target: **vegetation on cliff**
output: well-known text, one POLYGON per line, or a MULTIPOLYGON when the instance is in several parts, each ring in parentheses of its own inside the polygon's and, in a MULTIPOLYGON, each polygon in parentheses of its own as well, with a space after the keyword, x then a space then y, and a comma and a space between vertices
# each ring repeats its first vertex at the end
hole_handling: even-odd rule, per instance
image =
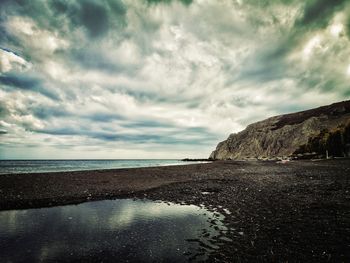
POLYGON ((300 147, 295 153, 296 155, 300 154, 309 153, 314 153, 320 157, 350 157, 350 122, 345 125, 341 125, 336 128, 331 130, 325 129, 322 130, 319 135, 309 138, 308 142, 300 147))

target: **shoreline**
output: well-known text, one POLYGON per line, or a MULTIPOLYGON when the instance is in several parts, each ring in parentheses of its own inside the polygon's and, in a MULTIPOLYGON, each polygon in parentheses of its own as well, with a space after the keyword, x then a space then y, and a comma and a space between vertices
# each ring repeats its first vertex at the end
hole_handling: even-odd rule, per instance
POLYGON ((191 164, 189 163, 160 166, 144 167, 99 169, 95 170, 82 170, 55 172, 19 173, 0 174, 0 211, 4 210, 23 209, 47 207, 70 204, 77 204, 88 201, 133 197, 135 193, 145 191, 165 185, 178 182, 185 182, 192 179, 180 174, 185 166, 191 168, 184 171, 195 169, 199 166, 211 164, 212 162, 191 164), (171 178, 172 175, 176 176, 171 178))
POLYGON ((249 162, 245 161, 218 161, 211 163, 170 166, 105 170, 34 174, 0 175, 0 210, 34 208, 71 204, 104 199, 127 198, 135 198, 187 204, 200 205, 221 212, 225 217, 224 223, 230 230, 226 236, 234 241, 225 243, 218 251, 213 253, 212 257, 222 262, 243 261, 294 261, 321 262, 332 261, 341 262, 350 260, 350 159, 338 159, 337 160, 307 161, 292 161, 285 163, 262 161, 249 162))
POLYGON ((137 168, 151 168, 169 166, 188 165, 193 164, 210 163, 213 161, 208 161, 196 160, 186 161, 175 159, 130 159, 100 160, 97 159, 93 160, 86 160, 80 159, 74 160, 62 159, 52 160, 54 159, 40 160, 0 160, 0 175, 35 174, 46 173, 44 174, 53 173, 78 172, 96 172, 110 170, 130 169, 137 168), (75 163, 69 165, 68 168, 65 166, 67 161, 70 162, 78 162, 82 161, 85 162, 93 161, 91 162, 100 161, 115 161, 119 162, 127 161, 131 161, 139 165, 120 163, 109 167, 105 165, 100 167, 96 167, 96 165, 91 167, 78 165, 75 163), (15 170, 16 164, 11 163, 11 162, 17 162, 17 166, 21 162, 28 162, 31 164, 23 165, 19 165, 23 169, 15 170), (31 162, 43 162, 45 163, 36 167, 36 171, 33 171, 31 162), (48 169, 47 167, 53 167, 47 165, 46 162, 55 162, 56 164, 55 168, 48 169), (143 163, 143 161, 151 161, 151 163, 143 163), (1 162, 5 162, 5 166, 1 166, 1 162), (163 163, 159 163, 158 160, 163 161, 167 161, 163 163), (6 165, 6 162, 10 162, 10 165, 11 166, 6 165), (78 168, 70 168, 74 166, 74 164, 78 168), (56 163, 58 162, 63 162, 63 164, 56 163), (141 160, 141 163, 137 162, 141 160))

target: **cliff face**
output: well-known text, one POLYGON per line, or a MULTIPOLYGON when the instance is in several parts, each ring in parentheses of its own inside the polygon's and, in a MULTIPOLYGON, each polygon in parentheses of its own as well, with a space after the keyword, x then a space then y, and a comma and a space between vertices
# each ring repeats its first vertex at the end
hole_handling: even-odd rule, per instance
POLYGON ((335 156, 345 156, 350 155, 350 101, 345 101, 305 111, 289 114, 272 117, 267 119, 250 125, 243 131, 230 135, 227 140, 220 142, 210 156, 211 159, 229 159, 266 158, 284 157, 296 155, 302 156, 306 153, 312 153, 318 155, 326 155, 326 153, 335 156))

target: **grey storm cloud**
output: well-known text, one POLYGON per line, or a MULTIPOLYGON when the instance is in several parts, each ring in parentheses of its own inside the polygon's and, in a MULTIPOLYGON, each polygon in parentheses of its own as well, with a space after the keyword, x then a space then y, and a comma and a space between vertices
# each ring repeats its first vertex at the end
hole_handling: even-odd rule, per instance
POLYGON ((70 1, 65 3, 66 5, 62 10, 62 2, 60 11, 64 14, 70 14, 70 19, 73 27, 78 26, 82 26, 86 29, 89 36, 93 38, 100 37, 107 33, 110 28, 116 29, 121 28, 125 25, 125 20, 126 8, 122 1, 100 1, 86 0, 84 1, 80 1, 75 5, 69 5, 70 1))
POLYGON ((7 86, 14 89, 20 89, 33 91, 39 93, 52 99, 57 100, 59 99, 59 97, 56 93, 51 90, 44 87, 43 80, 38 77, 19 73, 20 74, 11 73, 7 74, 0 75, 0 83, 5 87, 7 86))
POLYGON ((182 131, 177 131, 177 133, 190 134, 202 134, 201 136, 195 139, 191 138, 180 137, 169 139, 170 138, 169 134, 158 135, 154 134, 134 134, 136 135, 128 134, 122 134, 114 133, 103 131, 94 131, 82 129, 68 128, 56 128, 58 129, 53 129, 31 130, 35 132, 52 135, 57 135, 70 136, 74 135, 90 137, 96 139, 109 142, 110 141, 114 142, 119 141, 132 141, 138 143, 154 143, 168 145, 181 143, 183 144, 196 145, 200 145, 208 143, 202 140, 207 136, 203 136, 203 131, 204 130, 199 131, 195 129, 190 129, 182 131))
POLYGON ((71 28, 80 27, 84 27, 89 35, 92 37, 98 37, 103 35, 110 27, 123 26, 125 22, 126 7, 121 0, 107 0, 101 1, 93 0, 71 1, 60 0, 52 1, 29 1, 16 0, 12 1, 2 1, 1 5, 3 9, 2 13, 11 14, 18 14, 35 18, 39 26, 49 28, 57 28, 63 20, 67 20, 71 28))
POLYGON ((178 1, 186 5, 190 5, 193 1, 194 0, 145 0, 150 4, 169 4, 173 2, 174 1, 178 1))
POLYGON ((307 1, 301 19, 296 21, 296 25, 321 27, 326 26, 330 18, 335 12, 343 9, 347 1, 345 0, 314 0, 312 1, 307 1))
POLYGON ((2 0, 0 5, 0 131, 2 138, 0 153, 6 153, 6 158, 13 158, 29 149, 39 154, 42 149, 49 149, 52 158, 69 154, 88 157, 98 156, 120 158, 207 157, 217 142, 242 129, 250 123, 274 115, 318 106, 350 98, 350 2, 345 0, 259 0, 236 0, 210 1, 188 0, 32 0, 2 0))

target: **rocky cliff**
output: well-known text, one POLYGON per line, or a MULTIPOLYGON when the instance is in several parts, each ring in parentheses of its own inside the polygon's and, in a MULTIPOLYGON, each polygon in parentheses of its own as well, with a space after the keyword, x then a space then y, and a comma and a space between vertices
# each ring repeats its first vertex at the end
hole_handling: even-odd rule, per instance
POLYGON ((350 156, 350 101, 344 101, 326 106, 300 112, 272 117, 249 125, 246 129, 238 133, 232 134, 224 141, 219 143, 216 149, 210 156, 211 159, 241 159, 258 158, 260 159, 293 156, 303 157, 310 156, 325 157, 328 153, 328 156, 350 156))

